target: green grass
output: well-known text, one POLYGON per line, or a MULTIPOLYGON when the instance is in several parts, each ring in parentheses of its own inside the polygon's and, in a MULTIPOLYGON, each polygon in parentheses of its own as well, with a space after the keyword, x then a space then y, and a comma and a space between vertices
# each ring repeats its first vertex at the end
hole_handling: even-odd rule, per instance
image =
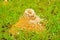
POLYGON ((60 40, 60 0, 49 0, 51 1, 45 0, 8 0, 8 4, 5 5, 3 2, 5 0, 0 0, 0 40, 6 40, 4 39, 11 40, 15 40, 13 39, 20 40, 60 40), (45 31, 41 33, 42 32, 33 32, 25 30, 23 33, 20 29, 20 34, 14 37, 10 35, 8 31, 11 25, 12 25, 18 21, 19 17, 23 15, 25 9, 28 9, 26 8, 31 8, 35 10, 38 16, 48 21, 48 23, 46 25, 46 30, 45 31), (26 33, 27 33, 27 34, 26 35, 26 33))

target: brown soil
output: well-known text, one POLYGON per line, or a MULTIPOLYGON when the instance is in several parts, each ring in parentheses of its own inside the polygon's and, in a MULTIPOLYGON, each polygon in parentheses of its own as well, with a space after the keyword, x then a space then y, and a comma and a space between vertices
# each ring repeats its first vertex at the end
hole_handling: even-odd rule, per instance
POLYGON ((16 24, 12 25, 12 26, 9 31, 12 35, 16 35, 19 31, 17 30, 21 28, 23 31, 25 29, 31 31, 37 31, 42 32, 45 28, 45 26, 41 24, 42 25, 38 24, 31 24, 30 25, 29 20, 31 20, 26 17, 24 16, 20 18, 16 24))

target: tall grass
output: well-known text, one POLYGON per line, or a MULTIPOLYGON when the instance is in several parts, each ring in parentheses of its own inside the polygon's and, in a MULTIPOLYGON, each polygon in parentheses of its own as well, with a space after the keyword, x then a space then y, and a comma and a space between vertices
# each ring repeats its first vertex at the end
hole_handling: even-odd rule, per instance
POLYGON ((16 40, 14 39, 19 40, 60 40, 60 0, 49 0, 51 1, 47 0, 8 0, 6 4, 5 5, 4 0, 0 0, 0 40, 16 40), (16 37, 11 36, 11 35, 8 31, 10 27, 18 21, 19 17, 23 15, 24 11, 26 8, 31 8, 35 10, 38 16, 48 21, 48 23, 44 26, 46 26, 46 30, 42 32, 26 31, 28 30, 23 31, 21 30, 18 32, 21 34, 14 36, 16 37))

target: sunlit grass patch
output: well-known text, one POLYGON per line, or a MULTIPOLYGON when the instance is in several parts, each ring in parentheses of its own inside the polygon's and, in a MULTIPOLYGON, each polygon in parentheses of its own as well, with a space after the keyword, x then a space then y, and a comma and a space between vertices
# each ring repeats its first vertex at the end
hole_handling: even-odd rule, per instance
POLYGON ((22 34, 16 35, 16 40, 60 40, 60 0, 49 0, 51 1, 47 0, 8 0, 7 4, 4 4, 4 0, 0 0, 0 40, 6 40, 4 39, 11 40, 15 40, 15 37, 11 36, 8 31, 11 26, 12 25, 16 23, 18 21, 19 17, 23 15, 25 9, 27 8, 31 8, 35 10, 38 16, 48 21, 48 23, 46 25, 46 30, 43 32, 41 33, 40 31, 39 33, 26 30, 26 32, 24 29, 24 33, 21 29, 20 32, 22 34), (27 35, 26 33, 27 31, 27 35), (4 27, 3 28, 3 26, 4 26, 4 27), (5 31, 5 32, 4 33, 4 31, 5 31))

